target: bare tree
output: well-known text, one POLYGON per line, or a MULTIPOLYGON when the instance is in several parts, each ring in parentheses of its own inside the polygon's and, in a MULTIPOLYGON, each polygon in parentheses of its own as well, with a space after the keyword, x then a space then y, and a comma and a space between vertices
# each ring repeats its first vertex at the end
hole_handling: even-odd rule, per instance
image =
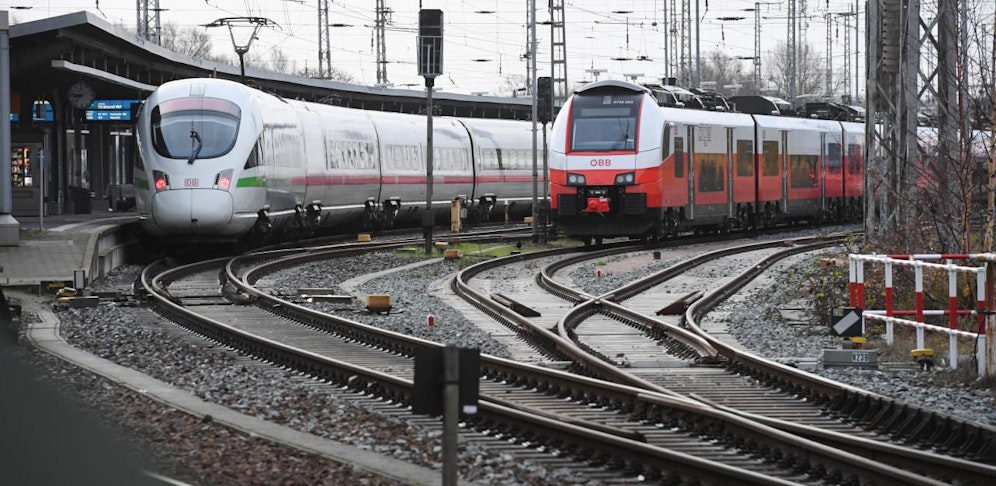
MULTIPOLYGON (((309 69, 307 65, 303 66, 298 66, 295 60, 290 57, 284 50, 277 48, 273 48, 270 52, 267 60, 262 52, 256 55, 250 54, 246 59, 246 65, 265 70, 302 77, 319 78, 318 73, 309 69)), ((348 83, 354 81, 354 77, 349 73, 334 66, 330 68, 330 75, 325 79, 330 79, 348 83)))
POLYGON ((968 13, 969 17, 980 21, 970 29, 978 51, 977 55, 967 56, 978 63, 979 88, 973 118, 979 131, 988 131, 988 143, 986 149, 988 157, 988 183, 986 187, 986 218, 983 230, 982 252, 992 252, 994 248, 994 227, 996 227, 996 8, 987 13, 973 10, 968 13), (992 22, 989 26, 983 22, 987 16, 991 16, 992 22))
MULTIPOLYGON (((810 44, 802 44, 797 52, 796 75, 796 93, 803 94, 820 93, 824 90, 825 82, 825 61, 819 53, 815 52, 810 44)), ((789 94, 790 75, 789 68, 791 64, 787 43, 779 43, 771 54, 764 61, 767 79, 777 87, 780 95, 785 97, 789 94)))
POLYGON ((196 58, 212 60, 220 60, 211 56, 212 44, 210 36, 205 29, 196 27, 182 27, 173 23, 164 23, 161 28, 160 37, 161 46, 174 52, 196 58))
POLYGON ((268 66, 271 71, 290 74, 293 74, 292 63, 286 52, 278 48, 271 49, 268 66))
POLYGON ((526 75, 510 74, 502 76, 499 85, 497 95, 514 97, 515 96, 524 95, 527 84, 526 75))
POLYGON ((754 90, 752 77, 746 74, 742 62, 720 51, 714 51, 707 54, 707 58, 702 67, 702 80, 716 81, 716 90, 725 95, 732 95, 739 91, 750 92, 754 90), (725 86, 739 84, 739 88, 725 88, 725 86))

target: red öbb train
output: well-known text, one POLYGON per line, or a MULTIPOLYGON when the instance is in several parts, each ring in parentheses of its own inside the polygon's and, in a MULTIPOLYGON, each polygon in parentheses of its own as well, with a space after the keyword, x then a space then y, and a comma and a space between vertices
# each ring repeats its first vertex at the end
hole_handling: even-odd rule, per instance
POLYGON ((656 239, 684 231, 710 231, 747 230, 790 222, 818 222, 858 218, 862 212, 864 123, 690 109, 660 106, 651 89, 624 81, 608 80, 581 87, 565 102, 553 124, 549 148, 551 216, 558 228, 569 236, 589 242, 611 237, 626 237, 656 239))

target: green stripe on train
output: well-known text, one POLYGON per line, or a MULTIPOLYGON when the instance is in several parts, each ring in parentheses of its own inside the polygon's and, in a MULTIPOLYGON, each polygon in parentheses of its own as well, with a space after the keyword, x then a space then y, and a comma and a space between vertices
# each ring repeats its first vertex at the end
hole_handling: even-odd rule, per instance
POLYGON ((137 188, 143 190, 147 190, 150 188, 149 183, 147 179, 143 179, 137 178, 135 180, 135 184, 137 188))
POLYGON ((250 177, 242 178, 238 179, 236 187, 240 188, 245 187, 265 187, 265 178, 257 176, 250 177))

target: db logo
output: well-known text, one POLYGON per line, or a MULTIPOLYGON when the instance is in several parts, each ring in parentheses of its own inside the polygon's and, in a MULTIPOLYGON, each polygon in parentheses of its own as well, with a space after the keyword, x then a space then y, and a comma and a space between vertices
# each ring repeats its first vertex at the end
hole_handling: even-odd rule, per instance
POLYGON ((187 187, 198 187, 199 185, 199 179, 197 178, 188 178, 184 179, 184 186, 187 187))
POLYGON ((609 167, 613 164, 611 159, 591 159, 589 164, 593 167, 609 167))

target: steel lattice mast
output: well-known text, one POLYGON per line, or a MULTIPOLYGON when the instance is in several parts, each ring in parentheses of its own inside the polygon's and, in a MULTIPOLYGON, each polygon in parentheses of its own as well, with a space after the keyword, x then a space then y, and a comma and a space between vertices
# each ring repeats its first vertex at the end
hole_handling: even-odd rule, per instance
POLYGON ((386 52, 385 32, 387 24, 390 22, 390 14, 391 10, 385 6, 385 0, 377 0, 376 8, 375 33, 376 43, 377 85, 388 85, 386 67, 387 63, 386 52))
POLYGON ((567 68, 566 39, 564 5, 564 0, 550 0, 549 4, 551 24, 551 80, 553 88, 553 104, 555 111, 558 106, 562 106, 568 95, 567 68))
POLYGON ((136 0, 136 12, 137 16, 136 27, 137 36, 151 41, 158 45, 161 45, 161 30, 159 0, 136 0))
POLYGON ((318 0, 318 44, 319 48, 318 57, 318 70, 317 77, 323 79, 328 79, 331 75, 330 33, 329 10, 329 6, 330 0, 318 0))
POLYGON ((866 18, 867 32, 866 160, 865 193, 865 236, 874 243, 892 238, 900 229, 912 229, 913 199, 916 189, 914 172, 918 157, 917 123, 920 110, 919 99, 928 92, 937 100, 938 170, 952 170, 953 156, 958 153, 959 105, 957 30, 957 2, 953 0, 937 0, 937 8, 927 12, 921 9, 921 0, 869 0, 866 18), (937 31, 921 32, 921 26, 927 26, 937 31), (918 84, 922 79, 928 83, 921 88, 918 84))

